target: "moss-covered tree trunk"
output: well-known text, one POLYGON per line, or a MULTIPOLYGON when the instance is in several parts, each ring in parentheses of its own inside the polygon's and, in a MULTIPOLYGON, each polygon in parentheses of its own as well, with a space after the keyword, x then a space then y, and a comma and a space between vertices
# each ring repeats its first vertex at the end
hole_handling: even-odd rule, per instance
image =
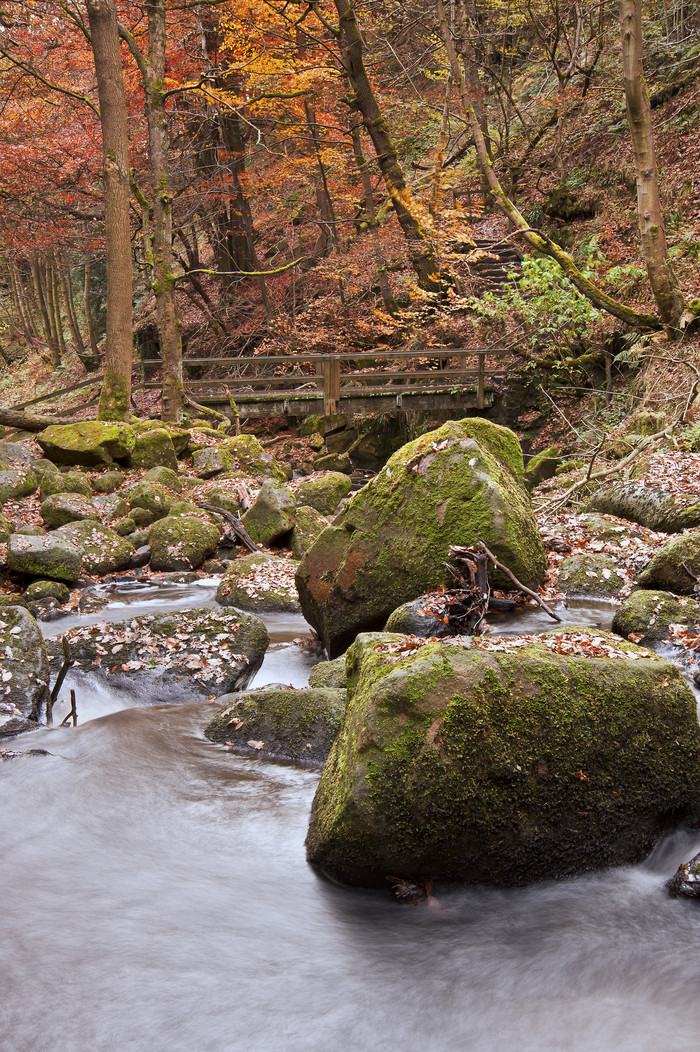
POLYGON ((375 149, 379 166, 407 244, 409 257, 421 288, 429 292, 439 292, 445 285, 445 278, 440 272, 433 245, 421 220, 419 208, 408 187, 398 155, 368 76, 363 57, 363 42, 355 14, 354 0, 334 0, 339 19, 338 39, 343 67, 354 94, 354 106, 360 112, 375 149))
POLYGON ((661 207, 657 168, 652 130, 650 102, 643 70, 643 44, 641 14, 641 0, 620 0, 620 20, 624 82, 628 121, 634 151, 637 192, 637 205, 642 251, 652 290, 664 323, 676 328, 683 311, 684 299, 676 276, 670 264, 661 207))

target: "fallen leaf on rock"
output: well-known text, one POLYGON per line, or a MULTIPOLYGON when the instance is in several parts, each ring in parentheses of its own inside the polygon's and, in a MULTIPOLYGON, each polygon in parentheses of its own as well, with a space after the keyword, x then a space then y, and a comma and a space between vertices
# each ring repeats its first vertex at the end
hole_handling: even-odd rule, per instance
POLYGON ((258 751, 264 748, 264 741, 249 740, 247 743, 248 746, 258 751))

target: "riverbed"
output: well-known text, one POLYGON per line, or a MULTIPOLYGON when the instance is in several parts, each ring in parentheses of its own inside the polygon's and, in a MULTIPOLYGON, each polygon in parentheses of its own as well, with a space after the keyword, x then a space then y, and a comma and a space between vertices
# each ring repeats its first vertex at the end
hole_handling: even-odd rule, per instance
MULTIPOLYGON (((370 1052, 395 1048, 407 1052, 569 1052, 680 1052, 695 1040, 699 1016, 693 970, 700 913, 694 903, 666 898, 663 881, 700 847, 700 834, 681 831, 666 839, 644 864, 513 891, 438 886, 432 902, 400 907, 388 894, 343 889, 319 877, 305 862, 304 837, 318 774, 238 757, 204 739, 202 730, 216 706, 210 703, 153 705, 81 680, 78 684, 79 727, 43 729, 8 745, 48 749, 50 756, 26 756, 1 764, 2 905, 0 1047, 11 1052, 124 1052, 222 1052, 239 1049, 266 1052, 370 1052)), ((304 636, 310 630, 299 616, 268 618, 274 643, 255 683, 283 681, 302 685, 317 654, 304 636)), ((111 619, 143 612, 142 603, 201 605, 205 585, 168 595, 118 594, 106 615, 111 619)), ((609 607, 566 611, 574 623, 605 621, 609 607)))

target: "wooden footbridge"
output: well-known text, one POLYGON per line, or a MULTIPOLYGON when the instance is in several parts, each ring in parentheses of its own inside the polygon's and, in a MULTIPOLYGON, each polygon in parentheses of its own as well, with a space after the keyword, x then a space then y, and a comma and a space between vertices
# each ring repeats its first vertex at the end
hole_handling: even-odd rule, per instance
MULTIPOLYGON (((337 413, 362 414, 377 412, 448 409, 462 411, 484 410, 494 403, 493 380, 504 372, 491 364, 494 350, 431 347, 421 350, 326 354, 233 357, 227 358, 195 358, 183 360, 183 377, 186 391, 195 401, 224 410, 234 401, 240 416, 253 418, 283 416, 301 418, 314 414, 332 415, 337 413)), ((158 374, 161 364, 159 358, 142 361, 142 384, 147 388, 158 388, 162 385, 158 374)))

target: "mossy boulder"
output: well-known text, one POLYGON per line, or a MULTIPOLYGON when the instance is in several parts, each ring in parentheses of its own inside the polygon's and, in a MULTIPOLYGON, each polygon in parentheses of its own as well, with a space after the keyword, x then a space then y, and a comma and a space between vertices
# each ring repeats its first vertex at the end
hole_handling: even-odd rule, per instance
POLYGON ((196 569, 216 550, 220 537, 219 527, 206 520, 203 515, 185 514, 176 516, 170 515, 157 521, 152 527, 149 534, 149 543, 152 548, 151 566, 155 570, 171 571, 196 569))
POLYGON ((265 451, 258 439, 252 435, 239 435, 226 440, 225 449, 233 457, 235 466, 242 472, 258 481, 269 478, 282 482, 286 481, 292 476, 288 465, 277 462, 273 456, 265 451))
POLYGON ((21 442, 11 442, 0 439, 0 462, 10 467, 31 466, 34 459, 34 453, 21 442))
POLYGON ((351 885, 386 887, 386 877, 512 886, 640 860, 665 830, 699 812, 700 737, 694 697, 677 667, 649 652, 606 633, 569 628, 529 637, 475 637, 468 646, 433 640, 406 652, 406 636, 360 636, 348 654, 349 692, 344 724, 322 773, 313 806, 307 842, 308 859, 336 879, 351 885))
POLYGON ((8 539, 10 535, 14 530, 14 526, 13 522, 0 512, 0 543, 5 543, 8 539))
POLYGON ((625 574, 621 571, 614 559, 607 555, 585 553, 566 557, 559 566, 558 588, 567 596, 617 597, 628 584, 625 574))
POLYGON ((648 535, 645 528, 629 521, 596 513, 585 513, 578 516, 578 524, 584 527, 594 539, 606 542, 610 541, 619 542, 627 538, 644 538, 648 535))
POLYGON ((524 480, 526 488, 531 491, 542 482, 554 477, 561 461, 558 447, 550 446, 530 458, 524 472, 524 480))
POLYGON ((217 479, 215 483, 210 483, 198 490, 201 501, 228 512, 236 517, 243 510, 242 495, 239 481, 235 478, 229 479, 217 479))
POLYGON ((0 470, 0 507, 8 500, 20 499, 35 493, 39 485, 38 476, 29 468, 18 468, 9 470, 0 470))
POLYGON ((59 492, 47 497, 41 504, 40 508, 42 518, 46 525, 53 529, 75 521, 91 519, 97 520, 101 519, 101 510, 90 500, 77 493, 65 492, 59 492))
POLYGON ((695 530, 689 533, 674 537, 661 547, 645 568, 636 578, 637 584, 644 589, 658 589, 680 594, 692 594, 700 580, 700 530, 695 530))
POLYGON ((311 768, 320 768, 327 759, 332 744, 341 726, 345 709, 346 691, 341 689, 265 687, 218 700, 226 702, 205 729, 205 736, 215 742, 225 742, 237 755, 258 756, 262 759, 292 762, 311 768))
POLYGON ((193 469, 199 478, 208 479, 225 472, 233 472, 236 466, 233 456, 226 447, 217 445, 205 447, 194 452, 193 457, 193 469))
POLYGON ((344 474, 337 472, 329 472, 325 474, 305 479, 298 485, 296 492, 297 507, 311 507, 324 516, 330 516, 336 509, 341 499, 347 495, 351 487, 350 479, 344 474))
POLYGON ((346 660, 344 655, 338 658, 320 662, 313 666, 309 674, 309 687, 326 687, 347 690, 346 660))
POLYGON ((408 444, 392 456, 381 473, 350 499, 332 525, 325 529, 300 563, 297 582, 303 614, 319 633, 331 657, 345 649, 359 631, 382 627, 395 608, 446 582, 446 562, 451 544, 471 546, 481 539, 523 583, 536 588, 544 579, 545 555, 528 496, 522 485, 523 469, 522 454, 516 436, 505 428, 477 418, 450 422, 408 444))
POLYGON ((182 493, 184 479, 179 475, 177 471, 165 466, 157 466, 151 468, 146 472, 141 481, 158 485, 171 490, 176 493, 182 493))
POLYGON ((136 469, 148 469, 159 466, 167 468, 173 472, 177 472, 177 455, 170 434, 165 428, 154 428, 137 435, 130 459, 131 466, 136 469))
POLYGON ((162 518, 168 514, 173 501, 173 493, 160 484, 144 479, 128 488, 124 494, 129 503, 132 514, 139 507, 151 515, 151 521, 162 518))
POLYGON ((601 488, 593 493, 587 503, 587 509, 627 519, 654 530, 667 533, 676 533, 700 525, 700 502, 694 493, 670 493, 656 486, 648 486, 639 481, 629 481, 601 488))
POLYGON ((125 476, 121 471, 114 469, 109 469, 95 476, 92 481, 92 487, 95 493, 100 494, 110 494, 119 489, 125 480, 125 476))
POLYGON ((423 596, 402 605, 392 612, 383 628, 387 632, 413 635, 423 638, 438 637, 455 633, 450 631, 441 614, 437 608, 433 609, 433 599, 442 593, 434 593, 423 596))
POLYGON ((114 461, 127 460, 133 451, 136 437, 133 428, 127 424, 119 422, 88 421, 69 425, 53 425, 36 435, 37 441, 48 459, 58 464, 76 464, 90 466, 110 464, 114 461))
POLYGON ((29 601, 40 601, 49 598, 56 599, 59 603, 63 603, 67 602, 70 596, 70 591, 67 585, 57 581, 45 580, 38 580, 33 582, 28 586, 23 594, 23 598, 29 601))
MULTIPOLYGON (((78 674, 82 671, 115 684, 121 689, 156 702, 174 702, 219 695, 244 689, 260 667, 269 642, 269 635, 263 622, 254 615, 206 608, 195 608, 161 615, 144 615, 117 623, 75 628, 66 633, 78 674)), ((52 666, 57 671, 62 661, 61 639, 50 639, 47 645, 52 666)))
POLYGON ((46 648, 40 631, 35 620, 28 611, 17 605, 0 609, 0 651, 2 658, 0 665, 0 738, 6 738, 31 728, 39 717, 48 698, 49 670, 46 648))
POLYGON ((91 575, 103 575, 127 569, 135 549, 127 539, 121 536, 113 529, 99 522, 84 520, 61 527, 53 536, 59 535, 65 542, 78 548, 82 553, 84 572, 91 575))
POLYGON ((216 597, 218 604, 256 612, 298 612, 300 608, 294 580, 297 564, 287 559, 269 557, 262 553, 237 558, 227 570, 218 587, 216 597))
POLYGON ((129 511, 129 507, 126 501, 117 493, 111 493, 98 496, 93 499, 93 506, 98 509, 101 518, 106 521, 112 521, 116 519, 120 519, 127 515, 129 511))
POLYGON ((72 543, 60 535, 57 530, 48 535, 31 536, 14 533, 9 537, 7 551, 7 564, 10 569, 30 576, 43 577, 69 582, 77 581, 82 569, 82 551, 72 543))
POLYGON ((631 594, 616 612, 612 622, 612 630, 625 638, 632 637, 636 642, 645 643, 669 639, 669 630, 671 625, 678 624, 685 627, 700 626, 700 603, 689 598, 680 598, 667 591, 639 589, 631 594))
POLYGON ((60 493, 72 493, 81 495, 87 499, 92 497, 92 489, 90 481, 86 476, 77 471, 62 473, 57 470, 53 473, 46 473, 40 483, 39 493, 42 502, 52 495, 60 493))
POLYGON ((329 520, 322 515, 312 507, 297 507, 295 523, 290 538, 289 545, 295 559, 300 560, 312 546, 326 527, 330 525, 329 520))
POLYGON ((268 547, 285 537, 293 527, 296 519, 296 504, 294 496, 289 488, 268 479, 263 482, 256 499, 251 507, 242 517, 242 524, 254 542, 264 547, 268 547))
POLYGON ((313 459, 313 471, 332 473, 334 474, 341 473, 350 474, 353 466, 351 459, 346 453, 324 453, 320 456, 313 459))

